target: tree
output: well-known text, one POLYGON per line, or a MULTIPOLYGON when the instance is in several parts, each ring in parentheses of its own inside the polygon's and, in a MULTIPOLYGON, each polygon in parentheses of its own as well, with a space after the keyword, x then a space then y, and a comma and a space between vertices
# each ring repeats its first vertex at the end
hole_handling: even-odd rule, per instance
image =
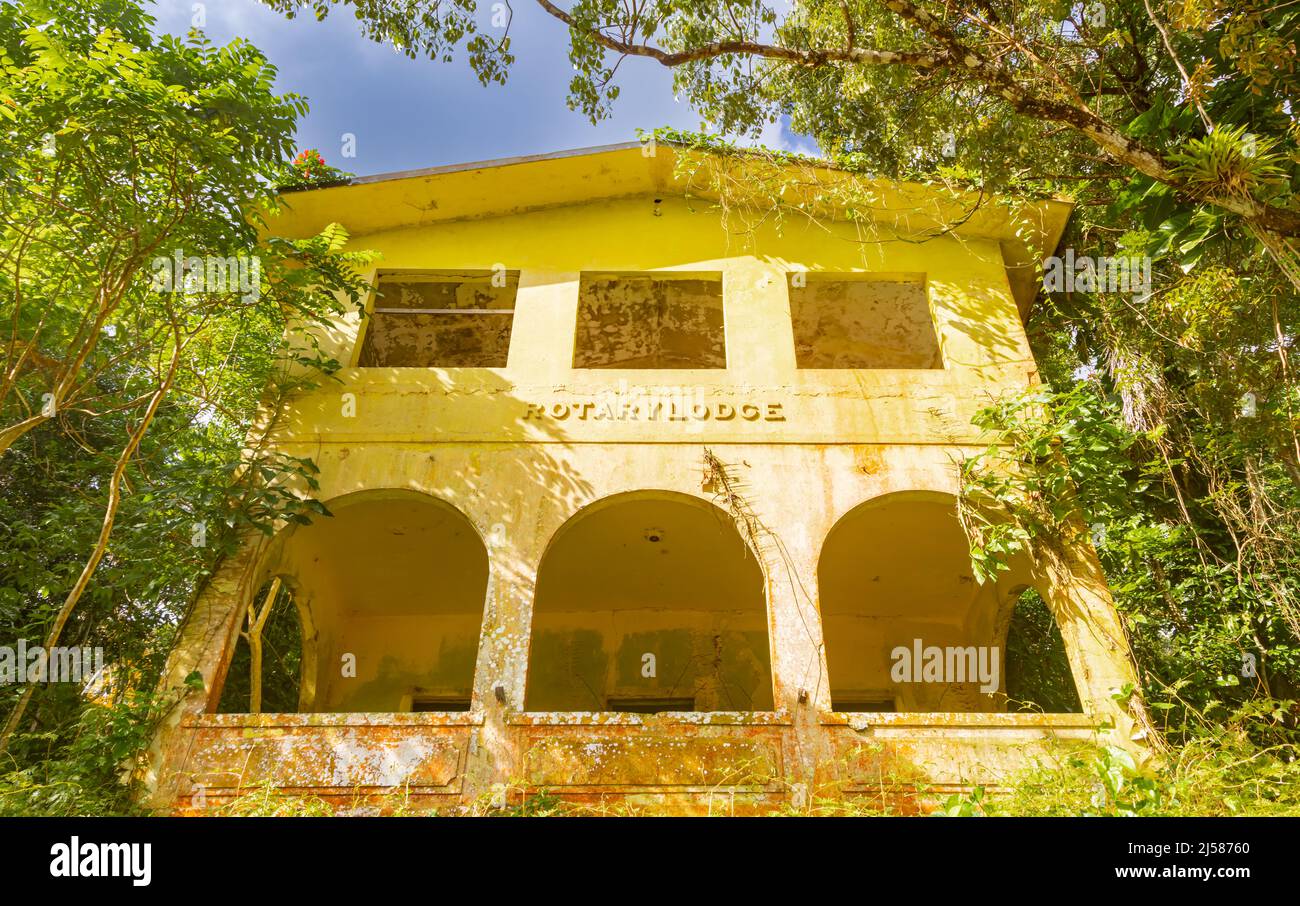
MULTIPOLYGON (((134 517, 153 520, 157 531, 188 505, 194 514, 178 540, 197 550, 187 566, 203 565, 240 523, 268 527, 278 517, 304 520, 324 507, 299 495, 311 486, 312 463, 241 448, 261 400, 273 404, 277 392, 338 366, 312 345, 310 328, 358 301, 362 288, 355 267, 365 257, 341 252, 347 236, 337 227, 306 241, 261 238, 258 225, 274 203, 276 182, 287 174, 296 120, 307 109, 301 97, 273 93, 274 70, 258 50, 242 40, 217 48, 197 32, 184 39, 151 34, 152 20, 130 0, 25 1, 0 9, 0 166, 0 322, 6 325, 0 388, 0 452, 6 461, 4 494, 21 495, 17 480, 41 477, 50 493, 32 514, 16 508, 14 529, 29 523, 37 536, 11 534, 1 571, 11 622, 44 629, 46 649, 57 646, 105 558, 149 561, 158 550, 111 548, 124 497, 135 496, 134 517), (58 550, 81 560, 79 570, 60 567, 56 582, 34 588, 18 576, 44 558, 33 549, 52 533, 75 530, 63 520, 30 523, 76 497, 88 505, 62 514, 79 523, 99 508, 98 528, 81 552, 58 550), (230 469, 223 493, 203 500, 220 469, 230 469), (160 422, 169 435, 156 444, 148 439, 160 422), (165 488, 180 499, 163 501, 152 495, 165 488)), ((29 683, 11 710, 0 737, 1 752, 18 729, 36 685, 29 683)))

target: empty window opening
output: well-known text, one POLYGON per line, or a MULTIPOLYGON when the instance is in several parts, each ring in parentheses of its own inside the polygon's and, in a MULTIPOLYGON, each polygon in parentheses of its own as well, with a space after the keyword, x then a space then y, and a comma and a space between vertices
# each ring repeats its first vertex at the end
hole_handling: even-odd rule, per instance
POLYGON ((869 712, 892 712, 897 710, 895 699, 891 696, 883 693, 878 695, 849 693, 839 696, 834 696, 832 700, 832 710, 836 712, 852 713, 869 712))
POLYGON ((469 696, 451 695, 435 695, 416 692, 412 694, 409 711, 414 712, 442 712, 461 713, 470 711, 471 702, 469 696))
POLYGON ((996 712, 1005 709, 1006 660, 998 627, 1010 587, 1020 587, 1027 564, 1015 557, 1004 580, 979 584, 972 574, 968 541, 957 519, 954 497, 938 492, 910 491, 887 494, 862 504, 846 513, 829 532, 818 565, 818 586, 832 707, 836 710, 893 710, 901 712, 996 712))
POLYGON ((771 711, 773 702, 764 580, 761 568, 728 515, 707 501, 676 493, 649 491, 616 495, 585 508, 558 530, 540 564, 536 589, 525 703, 529 711, 771 711))
POLYGON ((1008 710, 1056 713, 1082 713, 1082 707, 1071 670, 1060 630, 1048 606, 1036 590, 1030 587, 1018 596, 1009 624, 1006 643, 1006 694, 1008 710))
POLYGON ((579 368, 662 369, 726 368, 721 274, 584 274, 580 280, 578 317, 573 366, 579 368))
POLYGON ((518 271, 464 271, 456 272, 380 276, 374 307, 369 316, 359 362, 359 367, 502 367, 506 366, 518 284, 518 271))
POLYGON ((218 713, 294 713, 300 710, 300 686, 304 646, 303 633, 297 606, 287 583, 278 577, 266 582, 253 597, 251 605, 246 608, 234 654, 228 667, 217 709, 218 713))
POLYGON ((844 275, 803 274, 791 275, 789 294, 798 368, 807 369, 935 369, 944 367, 930 308, 924 279, 850 279, 844 275))
POLYGON ((695 698, 611 697, 607 701, 605 710, 616 712, 651 714, 666 712, 687 712, 695 710, 695 698))

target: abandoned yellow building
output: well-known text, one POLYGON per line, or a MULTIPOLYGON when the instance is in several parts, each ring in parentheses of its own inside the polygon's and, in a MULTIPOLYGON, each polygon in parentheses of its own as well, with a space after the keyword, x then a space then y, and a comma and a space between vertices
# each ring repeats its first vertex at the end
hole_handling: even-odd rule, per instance
POLYGON ((970 418, 992 399, 1038 381, 1022 320, 1036 292, 1035 264, 1056 249, 1071 207, 1059 200, 997 206, 922 186, 862 183, 873 201, 868 229, 831 208, 815 217, 749 220, 744 230, 671 146, 634 144, 372 177, 286 195, 275 233, 304 238, 337 221, 349 231, 352 247, 378 252, 364 313, 346 315, 319 339, 345 368, 289 402, 270 435, 276 449, 317 463, 320 498, 333 515, 250 542, 219 569, 185 625, 167 677, 178 688, 195 669, 203 676, 158 733, 148 780, 158 809, 200 814, 263 782, 345 808, 384 808, 395 799, 425 810, 516 802, 541 790, 570 802, 717 814, 803 808, 819 799, 926 789, 936 795, 998 780, 1050 747, 1132 729, 1113 692, 1134 681, 1121 627, 1090 548, 1069 575, 1017 564, 997 582, 977 583, 955 508, 959 460, 986 445, 970 418), (1009 708, 1005 674, 930 677, 900 673, 897 651, 1003 652, 1015 602, 1027 587, 1042 595, 1057 623, 1080 706, 1067 714, 1009 708), (297 702, 273 713, 220 713, 248 608, 277 578, 302 626, 297 702))

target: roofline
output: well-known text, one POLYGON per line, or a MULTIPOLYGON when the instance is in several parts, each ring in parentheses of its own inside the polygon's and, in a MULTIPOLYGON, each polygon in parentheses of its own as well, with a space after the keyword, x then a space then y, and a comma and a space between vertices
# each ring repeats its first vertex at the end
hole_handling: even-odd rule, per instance
MULTIPOLYGON (((523 155, 388 172, 348 178, 324 184, 278 188, 277 194, 308 192, 322 189, 364 185, 457 173, 483 169, 501 168, 514 165, 551 161, 638 149, 644 146, 643 141, 636 140, 528 155, 523 155)), ((798 154, 789 156, 826 170, 847 173, 864 179, 934 187, 933 183, 928 183, 851 173, 831 160, 798 154)), ((1071 199, 1051 194, 1035 200, 1058 202, 1076 206, 1071 199)), ((656 143, 681 148, 690 147, 687 143, 673 139, 655 139, 656 143)), ((729 151, 740 155, 757 154, 766 149, 734 148, 729 151)), ((978 191, 971 186, 960 191, 978 191)))
MULTIPOLYGON (((352 188, 361 193, 356 198, 386 197, 390 203, 384 218, 359 212, 360 224, 345 224, 354 235, 457 219, 487 213, 517 213, 558 204, 575 203, 575 197, 559 195, 530 182, 537 167, 544 174, 551 165, 566 170, 594 170, 596 164, 560 163, 608 155, 613 169, 612 190, 644 192, 680 188, 675 173, 661 165, 638 167, 646 146, 642 139, 595 146, 383 173, 278 190, 286 206, 274 216, 291 230, 312 236, 335 216, 330 207, 339 200, 330 191, 352 188), (508 183, 521 193, 506 208, 491 205, 493 191, 508 183), (451 206, 442 209, 434 194, 447 187, 451 206), (500 172, 512 167, 521 168, 516 172, 500 172)), ((1038 292, 1019 272, 1027 265, 1054 252, 1062 240, 1076 202, 1060 195, 1043 197, 1023 196, 1040 214, 1036 235, 1026 239, 1010 231, 1005 216, 994 215, 968 227, 969 234, 998 241, 1011 283, 1011 291, 1024 315, 1038 292)), ((945 195, 955 204, 978 193, 975 188, 866 175, 846 169, 826 159, 774 151, 777 166, 808 166, 828 176, 894 187, 906 196, 914 190, 945 195)), ((740 159, 761 159, 767 149, 727 148, 701 149, 703 153, 740 159)), ((882 217, 906 233, 913 226, 905 209, 884 207, 882 217)), ((693 145, 677 138, 654 139, 665 146, 665 158, 693 145)), ((598 197, 621 197, 607 192, 598 197)))
POLYGON ((642 143, 638 141, 625 142, 585 147, 538 154, 499 158, 414 169, 387 172, 365 176, 353 177, 322 185, 289 187, 280 189, 280 193, 311 191, 318 189, 370 184, 414 178, 442 175, 473 170, 499 168, 513 165, 564 159, 642 148, 642 143))

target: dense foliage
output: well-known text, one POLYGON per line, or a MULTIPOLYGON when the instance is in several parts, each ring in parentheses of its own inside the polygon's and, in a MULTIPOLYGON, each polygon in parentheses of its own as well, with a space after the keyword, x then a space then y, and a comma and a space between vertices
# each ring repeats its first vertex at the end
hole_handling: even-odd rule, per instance
POLYGON ((0 811, 120 811, 125 805, 124 769, 166 702, 150 695, 179 619, 215 563, 243 531, 268 530, 277 519, 306 519, 321 506, 301 495, 313 482, 314 464, 244 447, 260 405, 333 368, 297 330, 337 313, 362 290, 340 229, 301 242, 260 238, 257 223, 289 169, 294 129, 305 102, 272 92, 273 67, 246 41, 216 48, 197 32, 185 38, 153 34, 149 17, 130 0, 25 1, 0 7, 0 347, 0 636, 6 643, 101 647, 111 672, 92 685, 92 702, 77 683, 0 684, 0 811))

